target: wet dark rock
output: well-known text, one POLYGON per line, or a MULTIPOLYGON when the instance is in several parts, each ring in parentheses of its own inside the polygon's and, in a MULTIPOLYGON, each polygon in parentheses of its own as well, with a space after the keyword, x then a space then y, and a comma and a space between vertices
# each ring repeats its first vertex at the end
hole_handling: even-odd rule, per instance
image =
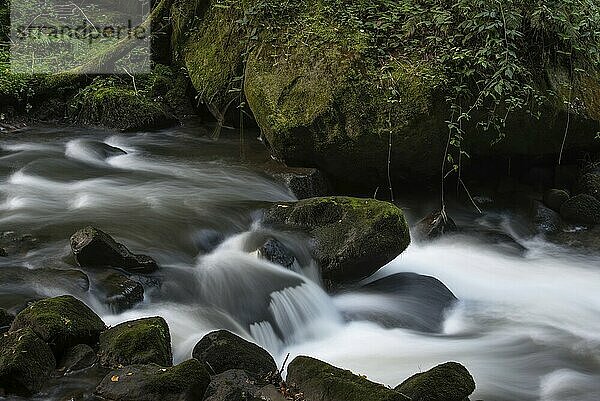
POLYGON ((587 173, 582 175, 577 181, 574 187, 574 194, 585 194, 590 195, 594 197, 600 201, 600 172, 596 173, 587 173))
POLYGON ((109 329, 100 335, 100 343, 99 350, 100 360, 103 365, 116 367, 120 365, 129 365, 154 363, 163 366, 172 366, 172 355, 170 334, 168 325, 162 317, 150 317, 123 323, 109 329))
POLYGON ((96 388, 96 395, 107 401, 196 401, 201 400, 211 379, 203 364, 195 359, 191 359, 173 367, 162 367, 156 364, 140 365, 133 365, 111 371, 104 378, 96 388))
POLYGON ((70 242, 73 253, 78 264, 82 267, 103 267, 107 266, 121 268, 128 271, 138 273, 151 273, 159 269, 156 263, 150 256, 133 254, 122 244, 116 242, 111 236, 92 226, 89 226, 78 231, 71 236, 70 242))
POLYGON ((0 233, 0 256, 20 255, 25 254, 30 251, 37 248, 39 244, 39 240, 31 235, 29 234, 19 234, 13 231, 8 231, 0 233))
POLYGON ((458 231, 457 225, 455 223, 446 213, 441 213, 441 211, 434 211, 414 225, 412 232, 415 238, 422 241, 434 239, 442 236, 445 234, 458 231))
POLYGON ((415 374, 396 387, 397 391, 409 397, 413 401, 465 401, 475 391, 475 383, 472 376, 465 367, 458 363, 454 362, 449 362, 437 366, 425 372, 415 374))
POLYGON ((362 199, 346 197, 327 197, 302 200, 297 202, 277 203, 267 209, 264 215, 265 224, 304 232, 314 240, 312 254, 321 269, 322 278, 335 284, 356 281, 367 277, 402 253, 410 243, 409 229, 402 210, 390 203, 371 199, 362 199))
POLYGON ((86 141, 85 144, 87 149, 94 153, 98 158, 103 159, 116 156, 123 155, 127 154, 127 152, 117 147, 111 146, 103 142, 95 141, 86 141))
POLYGON ((0 397, 4 395, 15 395, 27 397, 36 393, 49 378, 56 365, 55 358, 49 346, 30 329, 15 330, 0 336, 0 397))
POLYGON ((326 178, 319 170, 312 168, 288 168, 284 171, 274 173, 273 176, 289 188, 296 198, 301 199, 305 199, 329 195, 331 192, 329 184, 326 178))
POLYGON ((59 367, 67 373, 78 371, 89 368, 98 361, 97 355, 93 348, 86 344, 79 344, 66 350, 64 355, 59 364, 59 367))
POLYGON ((13 290, 17 286, 27 290, 28 293, 34 293, 36 288, 40 286, 47 288, 60 288, 67 292, 76 292, 83 293, 89 291, 89 280, 86 274, 79 270, 71 269, 54 269, 50 268, 30 269, 23 267, 17 267, 5 266, 0 268, 0 289, 5 285, 10 285, 13 290))
POLYGON ((54 354, 59 360, 67 349, 78 344, 84 344, 93 345, 97 343, 101 332, 105 329, 104 323, 91 309, 82 302, 72 296, 67 295, 43 300, 34 303, 19 313, 11 325, 10 332, 25 328, 29 328, 50 346, 54 354))
POLYGON ((591 195, 585 194, 580 194, 571 198, 562 205, 560 212, 561 216, 566 220, 574 223, 595 225, 600 223, 600 201, 591 195))
POLYGON ((447 311, 456 304, 457 298, 441 281, 433 277, 421 275, 414 273, 397 273, 370 283, 359 289, 358 293, 372 294, 384 296, 391 301, 389 305, 391 309, 383 308, 373 311, 366 309, 353 314, 349 317, 355 319, 365 319, 377 322, 385 327, 394 328, 400 327, 425 332, 441 332, 447 311))
POLYGON ((277 371, 277 366, 271 355, 265 350, 259 346, 244 339, 226 330, 218 330, 210 333, 204 336, 195 346, 192 354, 194 358, 204 363, 211 374, 219 374, 232 369, 240 369, 259 376, 264 377, 272 373, 277 371))
POLYGON ((558 189, 550 189, 545 192, 543 198, 543 202, 547 207, 556 212, 560 212, 561 206, 571 197, 567 191, 558 189))
POLYGON ((546 234, 558 232, 562 227, 562 221, 560 215, 552 209, 547 207, 541 202, 535 200, 532 202, 531 213, 531 217, 534 228, 537 232, 546 234))
POLYGON ((347 370, 343 370, 316 359, 304 356, 299 356, 288 365, 286 384, 295 386, 303 393, 306 400, 333 401, 408 401, 406 397, 397 392, 382 385, 370 381, 347 370))
POLYGON ((232 369, 211 377, 211 381, 204 396, 204 401, 258 401, 262 400, 258 394, 262 386, 261 382, 251 374, 243 370, 236 369, 232 369))
POLYGON ((13 320, 14 320, 14 316, 4 309, 0 307, 0 335, 8 331, 13 320))
POLYGON ((194 234, 194 242, 198 249, 206 253, 213 251, 221 243, 222 243, 225 237, 221 232, 215 230, 207 229, 203 229, 194 234))
POLYGON ((278 264, 282 266, 287 268, 291 268, 294 264, 295 258, 294 254, 282 243, 278 239, 271 238, 266 241, 258 250, 258 255, 263 258, 273 263, 278 264))
POLYGON ((130 309, 144 300, 144 289, 143 285, 136 281, 132 280, 123 274, 111 271, 105 271, 97 274, 93 277, 97 280, 96 287, 102 293, 104 302, 115 312, 118 313, 130 309))

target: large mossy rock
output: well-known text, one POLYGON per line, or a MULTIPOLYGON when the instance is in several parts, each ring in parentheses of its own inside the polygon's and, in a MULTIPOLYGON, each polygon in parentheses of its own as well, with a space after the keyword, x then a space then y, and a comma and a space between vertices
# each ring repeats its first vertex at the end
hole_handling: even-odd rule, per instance
POLYGON ((458 363, 454 362, 449 362, 437 366, 425 372, 416 374, 412 376, 396 387, 397 391, 409 397, 413 401, 465 401, 475 391, 475 383, 473 378, 465 367, 458 363))
POLYGON ((409 229, 402 210, 390 203, 371 199, 363 199, 344 197, 323 197, 287 203, 277 203, 266 210, 264 216, 264 224, 304 231, 314 239, 313 256, 319 265, 324 279, 334 283, 357 281, 367 277, 395 258, 406 249, 410 242, 409 229))
POLYGON ((257 345, 246 340, 226 330, 218 330, 210 333, 204 336, 195 346, 192 354, 194 358, 204 363, 208 371, 212 374, 219 374, 232 369, 241 369, 260 377, 264 377, 277 371, 277 366, 272 356, 265 350, 257 345))
MULTIPOLYGON (((462 7, 448 7, 443 1, 433 2, 430 15, 418 5, 408 6, 403 2, 326 0, 318 2, 301 0, 292 2, 264 1, 227 2, 179 0, 172 9, 177 57, 186 66, 199 97, 219 117, 234 106, 241 90, 273 155, 291 166, 318 167, 339 184, 373 191, 388 184, 388 153, 391 138, 391 179, 395 182, 426 182, 438 176, 448 136, 448 123, 453 113, 445 98, 450 87, 449 76, 459 75, 468 80, 468 73, 460 62, 453 63, 462 56, 450 50, 433 55, 426 51, 432 43, 451 43, 440 30, 456 32, 473 27, 480 6, 485 10, 486 2, 470 8, 472 15, 462 7), (441 9, 448 10, 450 22, 441 29, 436 28, 437 19, 443 20, 441 9), (415 50, 415 39, 422 42, 415 50), (384 32, 394 26, 390 36, 384 32), (389 17, 384 23, 380 15, 389 17)), ((572 116, 566 150, 599 148, 594 138, 600 114, 600 88, 597 71, 586 65, 585 78, 578 79, 569 99, 569 75, 564 67, 543 64, 544 56, 523 45, 517 59, 533 59, 537 69, 524 72, 541 94, 556 92, 558 97, 546 103, 539 120, 526 113, 511 113, 501 142, 496 131, 479 129, 478 121, 487 121, 487 114, 473 115, 463 146, 473 156, 526 157, 559 153, 563 139, 566 115, 563 101, 577 97, 581 116, 572 116)), ((525 2, 518 7, 520 29, 528 32, 536 7, 525 2)), ((537 42, 536 49, 543 49, 542 37, 523 37, 523 43, 537 42)), ((497 54, 487 49, 477 52, 477 47, 472 53, 497 54)), ((488 61, 475 58, 482 66, 488 61)))
POLYGON ((150 273, 155 271, 158 267, 156 263, 152 258, 145 255, 139 255, 131 253, 123 244, 118 243, 108 234, 92 226, 88 226, 78 231, 71 236, 70 241, 72 251, 78 264, 82 267, 115 267, 138 273, 150 273))
POLYGON ((304 356, 299 356, 292 361, 288 367, 286 380, 289 385, 296 386, 304 395, 306 400, 333 401, 407 401, 408 398, 395 391, 388 388, 383 385, 372 382, 347 370, 340 369, 316 359, 304 356))
POLYGON ((166 368, 155 364, 129 366, 109 372, 96 388, 96 394, 106 401, 194 401, 202 400, 207 387, 210 382, 210 377, 200 361, 192 359, 175 366, 166 368))
POLYGON ((55 358, 49 346, 29 328, 13 331, 5 335, 0 335, 0 396, 9 395, 30 396, 38 391, 54 370, 56 365, 55 358))
POLYGON ((172 366, 172 358, 171 341, 168 323, 161 317, 151 317, 123 323, 111 328, 100 335, 100 342, 99 351, 101 363, 107 366, 129 365, 154 363, 163 366, 172 366))
POLYGON ((65 350, 78 344, 95 345, 98 341, 101 332, 105 329, 105 325, 98 315, 82 302, 71 296, 67 295, 38 301, 34 303, 19 313, 15 318, 11 326, 11 332, 24 328, 29 328, 50 346, 55 356, 60 359, 65 350))

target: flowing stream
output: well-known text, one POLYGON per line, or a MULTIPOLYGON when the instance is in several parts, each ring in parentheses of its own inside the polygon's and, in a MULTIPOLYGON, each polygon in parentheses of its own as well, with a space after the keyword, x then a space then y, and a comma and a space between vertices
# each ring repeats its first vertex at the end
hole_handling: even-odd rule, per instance
MULTIPOLYGON (((0 259, 0 269, 20 267, 24 280, 0 282, 0 307, 16 308, 26 300, 69 293, 83 299, 110 325, 137 318, 160 315, 170 324, 176 363, 189 358, 196 342, 206 333, 217 328, 228 328, 266 347, 281 366, 287 354, 312 356, 394 387, 412 374, 453 359, 466 365, 475 377, 478 389, 472 398, 490 401, 600 401, 600 257, 559 248, 538 238, 519 238, 528 251, 519 255, 463 238, 450 238, 426 245, 411 245, 408 250, 365 282, 404 272, 412 272, 439 278, 460 300, 446 315, 441 333, 427 333, 405 328, 385 328, 374 321, 348 318, 358 311, 420 315, 418 308, 407 310, 392 296, 352 291, 332 297, 323 291, 304 242, 289 233, 274 233, 260 225, 260 203, 267 201, 287 201, 295 199, 288 189, 262 173, 260 166, 269 160, 258 142, 245 150, 249 163, 239 163, 238 136, 225 136, 218 141, 199 138, 196 130, 182 128, 151 133, 119 134, 108 131, 38 128, 3 137, 0 143, 0 229, 31 234, 39 240, 24 253, 0 259), (122 314, 115 314, 90 291, 83 291, 75 282, 35 273, 40 268, 75 269, 68 242, 71 233, 90 223, 100 227, 134 251, 155 257, 162 269, 145 282, 145 301, 122 314), (253 252, 260 240, 271 234, 293 248, 303 262, 290 271, 261 259, 253 252)), ((506 211, 501 217, 508 228, 516 220, 506 211)))

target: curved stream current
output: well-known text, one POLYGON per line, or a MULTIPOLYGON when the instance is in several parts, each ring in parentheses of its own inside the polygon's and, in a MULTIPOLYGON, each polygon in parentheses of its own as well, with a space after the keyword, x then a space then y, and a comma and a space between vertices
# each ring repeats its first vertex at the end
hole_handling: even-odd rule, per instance
MULTIPOLYGON (((252 164, 239 164, 237 138, 212 141, 199 138, 193 130, 180 129, 152 133, 124 134, 85 130, 31 129, 2 139, 0 158, 0 229, 32 234, 40 243, 25 253, 0 259, 0 268, 19 266, 30 275, 26 285, 0 281, 0 307, 15 308, 28 299, 70 293, 84 300, 110 325, 141 317, 161 315, 170 325, 176 362, 189 358, 196 341, 215 328, 228 328, 265 346, 281 365, 288 353, 310 355, 393 387, 414 373, 449 360, 461 361, 473 374, 478 386, 472 400, 501 401, 600 401, 600 257, 561 249, 538 238, 520 240, 529 249, 523 256, 453 237, 424 246, 414 245, 367 282, 403 271, 438 277, 460 300, 445 318, 442 332, 433 334, 400 328, 385 328, 372 321, 349 319, 356 311, 419 314, 419 308, 404 311, 393 297, 352 292, 330 297, 320 288, 313 263, 308 262, 291 271, 257 258, 251 245, 266 235, 276 235, 298 253, 308 255, 305 245, 289 233, 270 233, 259 225, 260 202, 294 200, 292 193, 260 172, 264 154, 260 147, 245 150, 252 164), (84 292, 74 283, 35 275, 31 270, 42 268, 75 268, 67 240, 74 231, 88 224, 95 224, 135 251, 155 257, 162 269, 147 282, 144 302, 121 314, 112 313, 92 292, 84 292), (106 145, 123 149, 124 154, 106 145)), ((506 213, 503 220, 508 227, 513 219, 506 213)))

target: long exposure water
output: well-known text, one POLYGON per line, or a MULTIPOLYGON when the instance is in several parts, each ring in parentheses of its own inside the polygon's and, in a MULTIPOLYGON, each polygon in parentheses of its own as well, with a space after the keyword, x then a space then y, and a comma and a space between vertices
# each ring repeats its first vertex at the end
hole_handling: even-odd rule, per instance
MULTIPOLYGON (((227 328, 267 348, 281 366, 287 354, 312 356, 394 387, 412 374, 453 359, 466 365, 476 380, 477 390, 472 399, 491 401, 600 401, 600 257, 560 248, 536 237, 518 238, 528 251, 521 255, 456 236, 422 246, 415 244, 364 283, 399 273, 411 272, 438 278, 460 299, 446 315, 441 332, 382 326, 368 316, 397 314, 421 319, 428 309, 402 302, 402 296, 353 291, 331 296, 323 290, 305 244, 292 234, 272 232, 260 225, 261 202, 294 200, 289 190, 261 172, 260 165, 268 160, 259 144, 245 151, 251 163, 239 163, 238 137, 225 137, 216 142, 201 138, 194 129, 177 129, 151 133, 121 134, 107 131, 48 128, 33 128, 2 138, 0 158, 0 230, 32 235, 39 240, 25 252, 0 259, 0 269, 17 269, 19 279, 0 282, 0 307, 15 310, 27 300, 70 293, 84 300, 110 325, 145 316, 163 316, 170 325, 176 363, 189 358, 196 342, 206 333, 217 328, 227 328), (55 275, 35 274, 46 268, 77 269, 69 249, 69 235, 90 223, 102 229, 136 252, 153 256, 162 268, 145 282, 145 300, 129 311, 117 314, 101 303, 94 288, 85 292, 78 283, 55 275), (302 263, 292 271, 258 258, 254 249, 266 236, 275 236, 303 256, 302 263)), ((508 228, 515 219, 507 210, 502 216, 508 228)), ((59 397, 50 392, 45 399, 59 397)))

